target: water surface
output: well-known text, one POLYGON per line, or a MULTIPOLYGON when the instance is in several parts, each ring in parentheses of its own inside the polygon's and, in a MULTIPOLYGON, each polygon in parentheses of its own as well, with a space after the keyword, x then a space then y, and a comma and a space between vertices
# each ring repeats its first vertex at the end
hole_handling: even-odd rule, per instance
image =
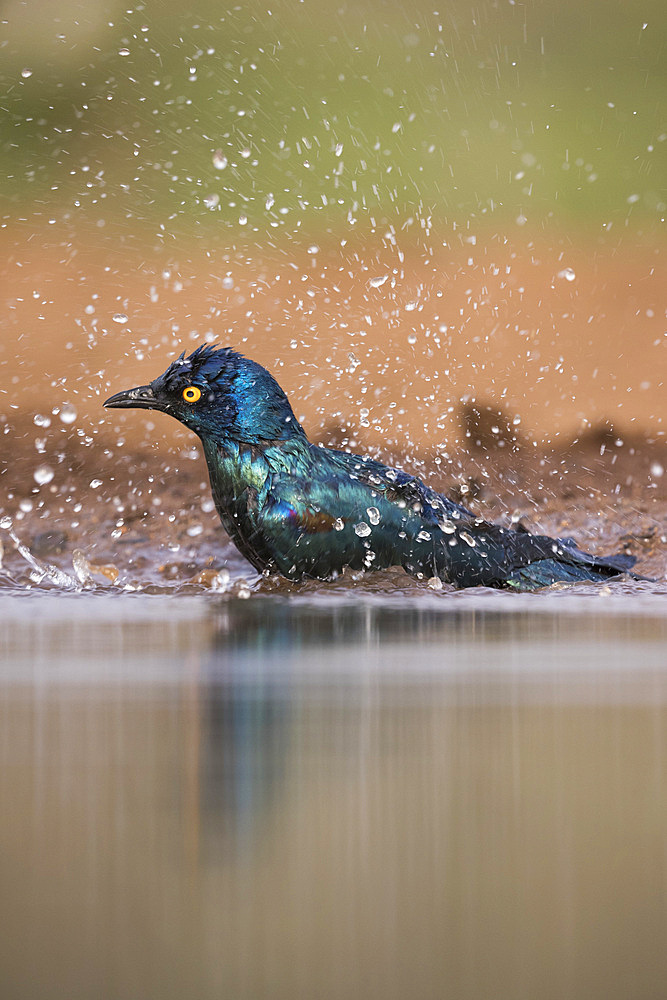
POLYGON ((5 997, 442 998, 658 997, 666 984, 667 618, 663 593, 627 592, 619 585, 544 595, 386 593, 349 589, 325 595, 180 596, 17 593, 1 596, 0 681, 0 959, 5 997))

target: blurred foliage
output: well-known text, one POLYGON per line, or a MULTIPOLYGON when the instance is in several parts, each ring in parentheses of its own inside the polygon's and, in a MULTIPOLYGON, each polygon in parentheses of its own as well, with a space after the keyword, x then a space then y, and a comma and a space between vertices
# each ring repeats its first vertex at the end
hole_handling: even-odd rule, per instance
POLYGON ((174 0, 134 6, 78 0, 25 5, 13 0, 2 6, 0 142, 4 159, 0 179, 4 220, 35 219, 55 224, 133 222, 167 237, 223 232, 227 238, 261 239, 385 227, 448 225, 551 225, 652 229, 661 226, 666 207, 664 94, 666 73, 664 0, 561 0, 404 3, 364 0, 331 6, 323 0, 252 2, 228 6, 216 0, 195 0, 188 11, 174 0))

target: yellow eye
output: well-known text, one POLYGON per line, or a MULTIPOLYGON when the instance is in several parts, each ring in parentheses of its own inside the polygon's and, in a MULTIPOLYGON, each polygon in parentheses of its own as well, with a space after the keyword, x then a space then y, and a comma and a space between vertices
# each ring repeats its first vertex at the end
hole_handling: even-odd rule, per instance
POLYGON ((195 386, 188 386, 183 390, 182 395, 184 400, 190 403, 197 402, 201 398, 202 394, 201 390, 195 386))

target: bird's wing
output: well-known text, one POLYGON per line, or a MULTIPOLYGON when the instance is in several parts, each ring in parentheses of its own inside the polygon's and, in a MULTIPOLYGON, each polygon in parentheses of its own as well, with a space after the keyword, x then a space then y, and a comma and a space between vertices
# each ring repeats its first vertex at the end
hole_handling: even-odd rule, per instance
MULTIPOLYGON (((338 452, 330 454, 331 460, 346 469, 348 476, 377 497, 375 501, 386 529, 387 544, 394 547, 393 562, 399 561, 410 572, 438 576, 464 586, 509 584, 515 577, 523 587, 545 585, 545 581, 598 579, 625 571, 632 566, 634 559, 625 555, 600 558, 581 551, 572 539, 548 537, 489 523, 425 485, 419 479, 370 459, 338 452)), ((382 554, 383 539, 373 532, 372 545, 382 554)), ((388 557, 383 564, 391 565, 388 557)))
POLYGON ((353 569, 413 564, 415 544, 421 553, 432 529, 434 542, 440 526, 455 518, 458 524, 468 523, 474 518, 471 513, 427 487, 416 478, 367 458, 314 446, 307 457, 301 452, 293 456, 283 447, 266 455, 272 470, 264 494, 259 497, 255 517, 265 545, 271 549, 272 564, 285 575, 293 577, 306 576, 330 577, 346 566, 353 569))
POLYGON ((317 448, 309 458, 301 453, 297 463, 282 449, 280 455, 271 459, 272 473, 267 479, 267 489, 259 496, 253 517, 272 566, 286 576, 330 578, 344 569, 383 568, 400 564, 413 575, 435 576, 462 586, 510 584, 524 589, 559 580, 596 579, 625 569, 627 562, 599 559, 579 551, 571 541, 530 534, 486 522, 409 475, 364 457, 317 448))
POLYGON ((425 519, 436 521, 443 517, 465 520, 474 519, 475 515, 470 511, 429 487, 419 479, 399 469, 389 467, 371 458, 328 449, 328 460, 334 466, 339 466, 343 473, 401 508, 406 507, 423 515, 425 519))

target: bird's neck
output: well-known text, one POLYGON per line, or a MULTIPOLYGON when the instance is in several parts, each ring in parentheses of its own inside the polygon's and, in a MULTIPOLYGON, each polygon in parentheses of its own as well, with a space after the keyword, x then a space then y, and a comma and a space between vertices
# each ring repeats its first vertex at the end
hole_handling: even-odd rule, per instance
POLYGON ((255 439, 248 441, 225 437, 201 437, 205 457, 210 469, 212 463, 217 466, 222 462, 236 478, 255 480, 258 469, 277 464, 281 468, 293 462, 302 462, 308 459, 312 450, 312 446, 303 431, 284 439, 255 439))
POLYGON ((201 438, 209 472, 213 495, 221 517, 226 510, 237 519, 246 515, 249 506, 263 503, 276 476, 307 475, 310 471, 313 459, 313 447, 303 433, 285 440, 271 441, 262 440, 250 443, 228 438, 201 438))
POLYGON ((241 498, 246 498, 249 490, 253 493, 259 493, 264 489, 269 472, 264 448, 255 443, 248 443, 226 438, 217 439, 208 437, 202 439, 203 448, 209 472, 214 497, 217 506, 236 512, 241 498))

